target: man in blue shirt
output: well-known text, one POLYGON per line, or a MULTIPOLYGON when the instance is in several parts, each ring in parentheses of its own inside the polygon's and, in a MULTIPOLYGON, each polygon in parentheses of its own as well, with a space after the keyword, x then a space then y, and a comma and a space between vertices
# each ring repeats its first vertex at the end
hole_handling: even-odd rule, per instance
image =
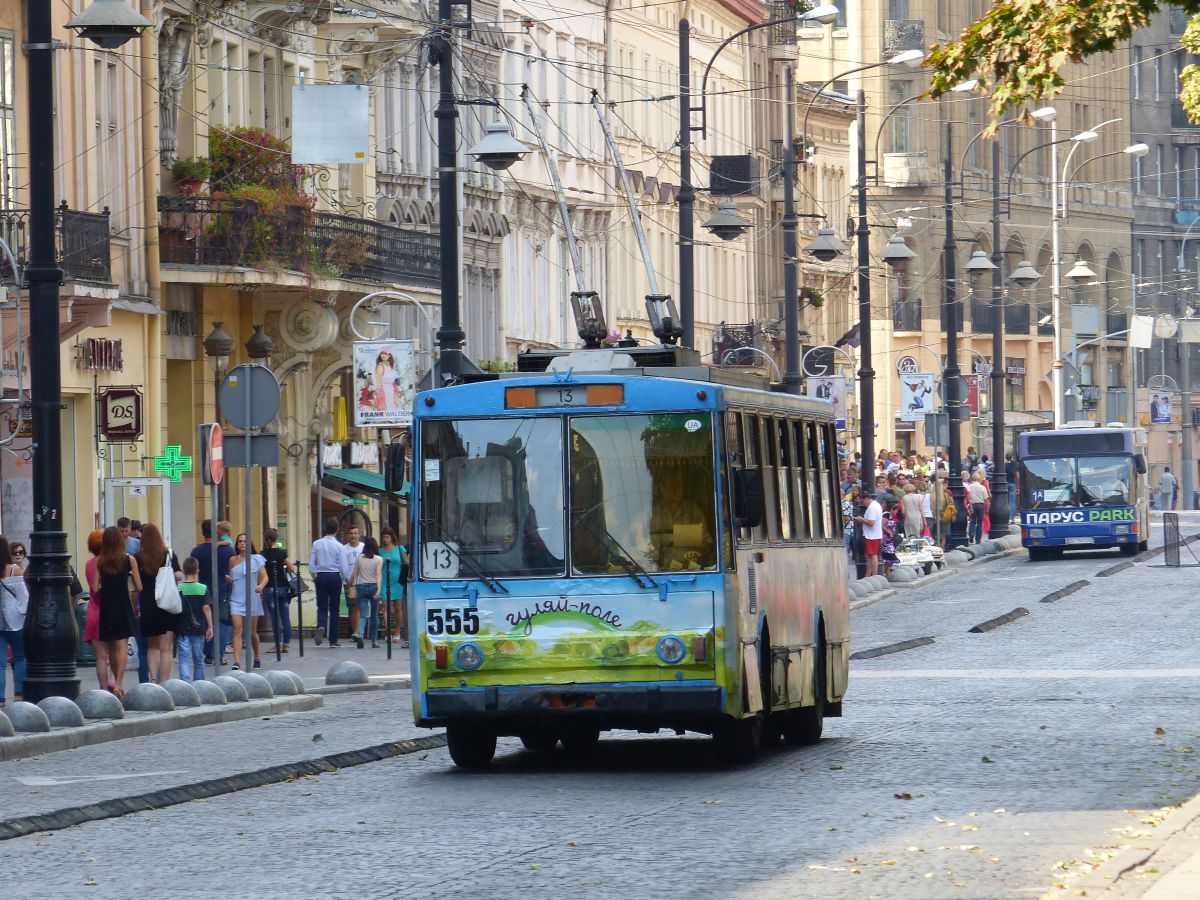
POLYGON ((122 516, 117 521, 117 527, 125 543, 126 553, 130 555, 136 555, 140 548, 140 540, 132 534, 132 523, 130 518, 122 516))
MULTIPOLYGON (((232 586, 225 577, 230 571, 229 563, 235 554, 234 549, 224 541, 217 544, 218 587, 215 592, 211 583, 213 554, 212 531, 212 523, 210 519, 204 519, 201 524, 202 542, 193 548, 190 555, 200 562, 199 581, 219 597, 218 610, 214 611, 214 619, 219 621, 220 625, 216 635, 222 649, 227 646, 232 637, 232 622, 227 622, 232 586)), ((213 640, 206 640, 205 645, 205 665, 213 664, 214 651, 213 640)))
POLYGON ((338 647, 340 620, 339 610, 343 579, 343 566, 345 559, 345 548, 337 539, 338 521, 331 517, 324 520, 322 537, 314 542, 310 553, 309 569, 313 579, 317 605, 317 628, 314 641, 319 646, 328 634, 331 647, 338 647))

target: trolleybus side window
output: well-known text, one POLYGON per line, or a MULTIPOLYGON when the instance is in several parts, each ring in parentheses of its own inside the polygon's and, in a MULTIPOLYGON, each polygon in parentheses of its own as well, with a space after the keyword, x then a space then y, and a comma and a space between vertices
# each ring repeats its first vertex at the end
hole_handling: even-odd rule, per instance
MULTIPOLYGON (((732 475, 733 471, 747 468, 748 463, 743 416, 739 411, 728 411, 726 415, 727 445, 729 449, 729 462, 730 478, 726 493, 731 502, 733 492, 732 475)), ((749 543, 752 539, 751 529, 739 526, 737 530, 737 538, 739 543, 749 543)))
POLYGON ((778 449, 773 417, 764 415, 759 418, 763 439, 763 459, 762 472, 765 506, 764 525, 762 539, 772 543, 780 540, 780 501, 778 495, 778 449))
POLYGON ((721 432, 717 437, 718 456, 722 489, 718 499, 718 506, 722 533, 721 537, 724 566, 727 571, 734 571, 736 567, 736 556, 734 552, 735 528, 733 514, 733 473, 740 457, 740 453, 735 446, 735 434, 738 429, 738 417, 736 413, 726 411, 721 432))
POLYGON ((808 449, 809 470, 806 474, 806 481, 809 486, 810 516, 813 538, 819 540, 827 537, 823 512, 824 495, 828 492, 821 481, 821 444, 818 437, 818 429, 815 423, 806 421, 805 426, 808 449))
POLYGON ((796 537, 793 525, 793 516, 794 506, 791 498, 792 470, 794 462, 789 433, 788 420, 781 418, 773 419, 773 432, 778 444, 779 452, 779 464, 777 481, 779 500, 780 530, 782 541, 792 541, 796 537))
POLYGON ((838 474, 836 428, 832 423, 825 426, 827 451, 825 479, 828 486, 828 501, 825 506, 826 511, 829 517, 827 521, 827 537, 833 538, 836 531, 835 523, 841 523, 840 492, 840 484, 838 474))
POLYGON ((797 518, 800 530, 800 539, 811 540, 813 533, 813 523, 811 515, 810 499, 812 494, 811 467, 807 464, 808 454, 805 424, 801 421, 793 421, 792 426, 798 466, 795 475, 797 490, 798 514, 797 518))

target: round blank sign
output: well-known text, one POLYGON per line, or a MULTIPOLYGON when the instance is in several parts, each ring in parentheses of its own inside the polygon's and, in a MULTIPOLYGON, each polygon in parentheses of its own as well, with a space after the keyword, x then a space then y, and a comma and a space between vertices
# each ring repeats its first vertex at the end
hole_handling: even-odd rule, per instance
POLYGON ((218 410, 228 423, 243 430, 262 428, 268 425, 277 415, 280 407, 281 392, 279 383, 268 368, 255 364, 243 364, 232 369, 223 379, 218 392, 218 410))

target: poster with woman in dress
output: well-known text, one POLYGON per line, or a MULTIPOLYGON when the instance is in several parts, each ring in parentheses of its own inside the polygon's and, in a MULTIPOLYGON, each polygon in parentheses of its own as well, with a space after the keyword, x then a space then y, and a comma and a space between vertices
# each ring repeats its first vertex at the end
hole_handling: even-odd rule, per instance
POLYGON ((355 423, 357 427, 409 427, 412 421, 412 405, 415 392, 415 363, 413 341, 409 340, 361 341, 354 343, 355 423))

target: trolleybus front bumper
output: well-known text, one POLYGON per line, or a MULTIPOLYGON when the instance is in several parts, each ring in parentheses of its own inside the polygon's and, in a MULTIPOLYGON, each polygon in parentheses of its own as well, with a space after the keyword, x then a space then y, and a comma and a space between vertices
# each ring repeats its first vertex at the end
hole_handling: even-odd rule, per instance
POLYGON ((426 716, 431 719, 457 719, 478 716, 543 716, 572 715, 621 716, 699 715, 718 714, 724 711, 723 689, 710 682, 697 684, 634 684, 630 685, 590 684, 428 689, 424 697, 426 716))

